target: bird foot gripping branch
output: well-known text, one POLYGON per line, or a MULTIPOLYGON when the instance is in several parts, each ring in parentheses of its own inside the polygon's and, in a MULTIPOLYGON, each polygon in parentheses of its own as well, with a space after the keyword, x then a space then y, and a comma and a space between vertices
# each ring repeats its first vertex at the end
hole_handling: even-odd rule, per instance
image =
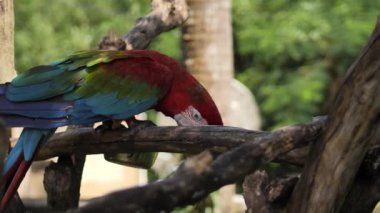
POLYGON ((109 120, 107 121, 102 122, 102 124, 95 128, 95 132, 100 133, 102 133, 108 131, 116 130, 121 129, 125 129, 126 127, 120 123, 123 121, 117 120, 109 120))
MULTIPOLYGON (((121 165, 138 168, 144 169, 148 169, 152 167, 158 155, 158 152, 144 152, 140 153, 114 153, 104 154, 104 157, 107 161, 121 165)), ((138 120, 134 117, 126 120, 128 127, 131 131, 138 131, 142 128, 156 126, 154 123, 148 120, 138 120)), ((96 128, 96 131, 100 130, 101 131, 112 129, 122 129, 126 127, 121 124, 122 121, 120 120, 118 121, 107 121, 102 123, 104 124, 96 128)))
POLYGON ((60 61, 35 67, 19 75, 8 84, 0 85, 0 115, 8 127, 24 127, 22 134, 5 163, 3 174, 4 179, 1 195, 0 212, 4 211, 9 200, 14 194, 25 175, 37 151, 54 133, 57 127, 69 125, 90 125, 96 122, 111 120, 122 120, 130 118, 149 109, 155 109, 175 119, 179 125, 185 126, 198 125, 222 125, 222 121, 218 110, 214 102, 203 86, 178 63, 174 59, 154 51, 141 50, 119 51, 101 51, 97 50, 80 52, 60 61))

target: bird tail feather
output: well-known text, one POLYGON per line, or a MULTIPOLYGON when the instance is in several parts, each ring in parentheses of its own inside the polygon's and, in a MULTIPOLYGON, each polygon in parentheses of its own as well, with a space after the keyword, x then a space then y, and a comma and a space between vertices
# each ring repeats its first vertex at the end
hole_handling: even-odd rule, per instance
POLYGON ((5 163, 3 170, 3 177, 2 196, 0 204, 0 212, 3 212, 19 186, 32 162, 33 158, 40 146, 44 144, 52 135, 55 131, 55 129, 44 129, 28 128, 24 128, 24 129, 15 147, 11 151, 5 163))

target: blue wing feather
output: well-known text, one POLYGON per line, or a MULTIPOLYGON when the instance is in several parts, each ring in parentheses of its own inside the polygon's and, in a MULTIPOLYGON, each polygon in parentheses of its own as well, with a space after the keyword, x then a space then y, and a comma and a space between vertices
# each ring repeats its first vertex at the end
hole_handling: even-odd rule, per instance
MULTIPOLYGON (((40 128, 55 127, 59 125, 80 124, 89 124, 93 122, 110 119, 126 119, 144 111, 155 105, 163 94, 160 90, 165 91, 170 85, 165 88, 155 88, 144 81, 142 77, 138 77, 139 73, 134 71, 136 62, 132 61, 132 65, 128 67, 128 57, 133 58, 132 54, 127 54, 123 51, 111 51, 107 52, 97 51, 89 51, 74 55, 67 59, 51 64, 33 68, 17 77, 9 84, 0 87, 0 116, 5 117, 6 123, 12 126, 24 126, 40 128), (124 64, 112 64, 115 59, 125 59, 124 64), (132 76, 118 76, 118 72, 127 73, 132 76), (97 65, 110 63, 110 66, 99 66, 97 65), (15 120, 16 115, 21 116, 15 120), (56 98, 59 102, 53 102, 56 98), (122 71, 119 69, 127 69, 122 71)), ((147 63, 152 70, 157 66, 161 70, 163 66, 148 58, 140 63, 147 63)), ((172 79, 169 73, 166 79, 172 79)), ((153 73, 162 76, 160 73, 152 72, 153 73)))
POLYGON ((34 118, 23 116, 18 115, 0 114, 1 119, 3 120, 6 126, 11 127, 17 127, 38 128, 45 129, 56 128, 68 125, 70 124, 68 120, 65 118, 34 118))

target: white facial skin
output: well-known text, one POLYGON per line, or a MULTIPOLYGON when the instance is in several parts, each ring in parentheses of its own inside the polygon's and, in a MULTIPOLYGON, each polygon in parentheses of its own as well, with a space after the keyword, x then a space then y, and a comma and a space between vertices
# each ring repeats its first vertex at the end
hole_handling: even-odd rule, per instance
POLYGON ((189 106, 186 110, 180 113, 175 115, 174 118, 179 126, 200 126, 207 125, 207 121, 202 117, 198 110, 193 107, 194 106, 189 106))

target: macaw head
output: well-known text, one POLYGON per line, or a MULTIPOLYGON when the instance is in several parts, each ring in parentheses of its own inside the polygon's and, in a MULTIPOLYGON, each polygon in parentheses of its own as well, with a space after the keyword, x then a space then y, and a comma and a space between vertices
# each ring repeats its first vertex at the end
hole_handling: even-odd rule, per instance
MULTIPOLYGON (((164 97, 157 103, 155 109, 163 113, 167 116, 174 118, 179 126, 189 126, 212 125, 223 125, 223 123, 219 111, 210 95, 202 85, 187 71, 174 59, 155 51, 149 51, 149 57, 173 71, 173 77, 171 86, 164 97)), ((137 52, 145 50, 133 50, 137 52)))
POLYGON ((172 86, 165 97, 161 100, 156 109, 162 112, 166 115, 174 118, 179 126, 190 126, 213 125, 223 125, 223 123, 219 111, 210 95, 202 85, 192 76, 186 70, 182 70, 175 73, 172 86))

